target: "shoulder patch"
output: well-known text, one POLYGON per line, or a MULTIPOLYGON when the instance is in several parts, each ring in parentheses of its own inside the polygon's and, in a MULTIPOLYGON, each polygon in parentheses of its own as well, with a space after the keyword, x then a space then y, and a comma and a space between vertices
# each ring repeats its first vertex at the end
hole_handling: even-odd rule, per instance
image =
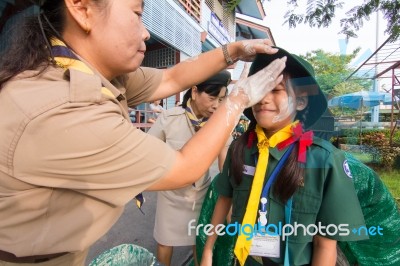
POLYGON ((343 169, 346 175, 350 178, 352 178, 352 175, 350 170, 349 165, 347 160, 344 160, 343 165, 343 169))

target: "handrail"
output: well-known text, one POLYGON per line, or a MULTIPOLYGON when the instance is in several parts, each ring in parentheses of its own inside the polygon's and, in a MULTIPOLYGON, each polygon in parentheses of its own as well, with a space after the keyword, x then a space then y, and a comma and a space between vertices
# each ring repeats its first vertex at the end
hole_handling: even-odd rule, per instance
MULTIPOLYGON (((141 114, 152 113, 154 112, 150 110, 135 110, 137 109, 133 110, 135 113, 136 122, 132 122, 132 125, 137 128, 141 128, 145 130, 147 133, 147 130, 154 124, 152 123, 146 122, 142 122, 141 119, 141 114)), ((146 119, 146 115, 144 118, 146 119)))

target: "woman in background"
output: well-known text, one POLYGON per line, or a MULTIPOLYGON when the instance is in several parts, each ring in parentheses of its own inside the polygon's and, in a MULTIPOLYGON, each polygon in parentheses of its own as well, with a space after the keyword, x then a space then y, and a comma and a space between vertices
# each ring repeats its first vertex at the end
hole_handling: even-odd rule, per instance
MULTIPOLYGON (((188 233, 188 224, 192 221, 196 224, 205 194, 210 184, 213 177, 219 173, 222 167, 231 138, 219 154, 218 158, 197 182, 180 189, 158 192, 156 214, 154 232, 154 237, 158 243, 157 248, 157 259, 166 266, 170 266, 174 246, 194 246, 195 242, 195 232, 188 233)), ((161 114, 159 118, 149 131, 148 133, 162 140, 176 150, 180 150, 191 137, 202 127, 203 127, 227 95, 227 87, 230 81, 231 74, 225 70, 197 85, 192 87, 185 93, 182 106, 169 109, 161 114)))

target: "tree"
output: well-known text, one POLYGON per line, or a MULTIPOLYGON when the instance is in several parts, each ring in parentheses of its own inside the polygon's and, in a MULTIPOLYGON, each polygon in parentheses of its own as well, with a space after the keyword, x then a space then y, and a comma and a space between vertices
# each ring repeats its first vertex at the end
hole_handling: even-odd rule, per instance
POLYGON ((308 52, 303 58, 312 64, 314 68, 316 76, 316 79, 320 86, 322 91, 326 93, 328 97, 332 97, 359 90, 364 89, 369 90, 373 82, 366 80, 357 80, 350 82, 348 82, 336 88, 335 87, 342 83, 354 70, 348 64, 356 57, 360 50, 359 48, 347 55, 341 55, 325 52, 321 49, 308 52))
POLYGON ((333 88, 330 95, 333 97, 355 92, 363 90, 365 90, 365 88, 360 84, 354 81, 344 81, 346 82, 342 82, 333 87, 333 88))
MULTIPOLYGON (((365 20, 369 20, 370 15, 379 11, 383 13, 384 17, 387 21, 387 27, 385 31, 390 37, 391 42, 395 40, 400 36, 400 0, 365 0, 361 5, 355 6, 346 12, 347 17, 340 20, 341 26, 342 28, 340 33, 346 34, 347 38, 352 37, 357 37, 356 32, 362 27, 365 20)), ((287 0, 288 10, 285 16, 286 20, 285 23, 288 23, 293 28, 302 23, 307 24, 311 27, 326 27, 330 25, 337 9, 343 7, 343 2, 336 0, 307 0, 307 8, 305 14, 295 12, 298 6, 299 0, 287 0)), ((234 8, 239 4, 240 0, 228 0, 228 8, 234 8)))
MULTIPOLYGON (((365 20, 369 20, 370 15, 378 11, 382 12, 388 23, 385 31, 390 37, 392 41, 396 40, 400 35, 400 1, 396 0, 367 0, 362 4, 354 7, 346 12, 347 17, 340 20, 342 29, 340 33, 346 34, 347 38, 352 37, 357 37, 356 32, 362 27, 365 20)), ((285 16, 286 20, 290 27, 294 27, 298 24, 304 23, 308 23, 310 27, 326 27, 331 24, 337 8, 342 8, 343 2, 336 0, 308 0, 306 14, 294 14, 298 0, 291 0, 287 2, 294 8, 288 11, 285 16)))

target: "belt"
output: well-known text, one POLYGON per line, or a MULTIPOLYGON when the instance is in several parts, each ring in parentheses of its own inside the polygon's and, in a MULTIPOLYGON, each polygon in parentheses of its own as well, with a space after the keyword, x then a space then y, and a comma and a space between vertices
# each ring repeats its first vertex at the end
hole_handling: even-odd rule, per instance
POLYGON ((13 263, 38 263, 45 262, 58 257, 68 254, 67 252, 53 254, 43 255, 38 255, 22 257, 17 257, 13 254, 5 251, 0 250, 0 261, 3 261, 13 263))

